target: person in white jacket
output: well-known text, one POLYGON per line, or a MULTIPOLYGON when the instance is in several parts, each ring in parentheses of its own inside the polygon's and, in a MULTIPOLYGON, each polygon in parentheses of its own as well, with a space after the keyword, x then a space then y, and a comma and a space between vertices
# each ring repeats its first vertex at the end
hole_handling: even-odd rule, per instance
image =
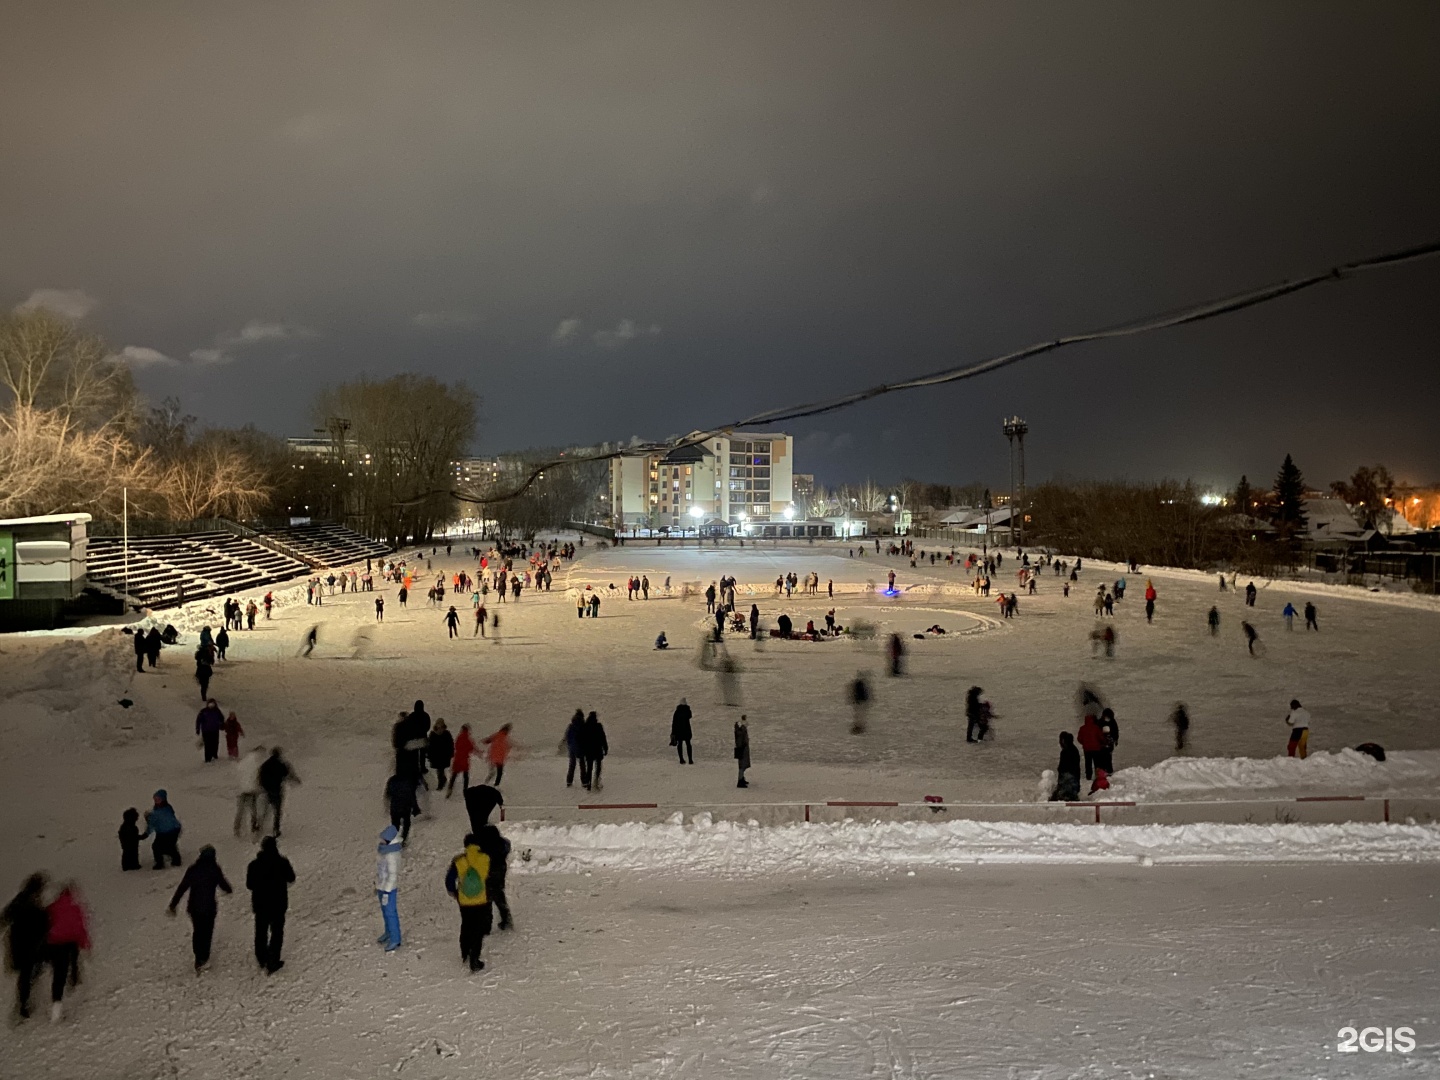
POLYGON ((238 761, 236 797, 237 807, 234 823, 234 836, 240 836, 242 822, 248 807, 251 833, 260 832, 259 801, 260 791, 259 770, 267 755, 265 746, 256 746, 238 761))
POLYGON ((1291 730, 1287 750, 1288 756, 1304 759, 1308 754, 1308 736, 1310 724, 1310 715, 1297 699, 1292 699, 1285 721, 1291 730))
POLYGON ((402 940, 397 904, 399 875, 403 845, 397 827, 388 824, 379 836, 376 878, 376 887, 385 929, 376 942, 385 945, 385 951, 390 952, 400 947, 402 940))

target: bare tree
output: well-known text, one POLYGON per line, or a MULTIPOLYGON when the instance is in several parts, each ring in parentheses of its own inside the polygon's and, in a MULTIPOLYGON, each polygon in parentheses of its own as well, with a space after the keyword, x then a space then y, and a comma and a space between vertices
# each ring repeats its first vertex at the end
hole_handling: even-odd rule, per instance
POLYGON ((93 431, 108 428, 129 430, 137 420, 139 400, 129 368, 97 336, 81 334, 73 324, 42 309, 0 317, 0 407, 56 411, 67 424, 93 431))

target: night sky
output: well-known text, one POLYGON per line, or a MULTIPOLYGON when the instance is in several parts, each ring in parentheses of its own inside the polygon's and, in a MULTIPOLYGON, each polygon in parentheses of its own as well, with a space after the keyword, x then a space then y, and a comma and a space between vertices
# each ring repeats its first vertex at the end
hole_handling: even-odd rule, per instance
MULTIPOLYGON (((41 303, 77 315, 128 355, 148 396, 174 395, 206 422, 309 435, 314 391, 344 377, 413 371, 469 381, 485 398, 478 450, 676 434, 1230 292, 1440 236, 1440 3, 1180 3, 322 4, 57 3, 0 4, 0 306, 41 303)), ((1227 486, 1242 472, 1267 484, 1287 451, 1317 486, 1376 461, 1410 482, 1440 481, 1440 259, 1335 285, 1206 325, 1061 352, 958 386, 906 394, 795 425, 798 468, 831 483, 860 478, 1006 482, 1005 414, 1028 419, 1030 477, 1186 477, 1227 486)))

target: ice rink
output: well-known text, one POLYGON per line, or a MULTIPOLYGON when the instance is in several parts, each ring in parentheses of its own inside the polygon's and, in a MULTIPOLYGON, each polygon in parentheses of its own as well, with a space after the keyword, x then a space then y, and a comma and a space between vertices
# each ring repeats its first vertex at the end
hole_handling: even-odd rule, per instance
MULTIPOLYGON (((383 626, 367 593, 329 597, 320 609, 289 603, 253 633, 238 632, 210 690, 246 727, 246 744, 282 745, 304 781, 288 801, 282 849, 296 865, 284 972, 267 980, 249 957, 248 897, 222 898, 214 967, 197 980, 190 967, 187 925, 163 918, 177 872, 118 872, 120 812, 166 786, 183 824, 186 861, 207 841, 238 888, 253 845, 230 835, 235 779, 227 762, 204 766, 192 732, 198 703, 186 647, 166 651, 157 672, 135 676, 127 637, 0 637, 7 831, 1 843, 7 898, 32 868, 79 880, 93 915, 96 950, 64 1024, 10 1029, 0 1077, 334 1077, 413 1076, 1254 1077, 1423 1075, 1440 1050, 1440 913, 1435 830, 1397 833, 1343 862, 1250 862, 1180 838, 1171 862, 1077 865, 1085 832, 1049 835, 1033 866, 908 864, 885 833, 831 831, 814 860, 778 856, 746 874, 782 833, 763 829, 729 847, 737 863, 600 857, 605 830, 556 832, 513 821, 506 830, 535 860, 515 863, 511 889, 519 930, 487 940, 488 971, 462 974, 442 873, 465 828, 460 803, 436 801, 413 833, 400 889, 407 946, 387 958, 375 947, 374 850, 394 717, 422 697, 431 715, 486 733, 510 720, 519 749, 503 784, 510 804, 559 805, 583 801, 756 802, 842 798, 1029 800, 1055 757, 1055 732, 1075 729, 1074 692, 1081 679, 1101 688, 1122 724, 1116 767, 1153 766, 1171 756, 1170 707, 1188 703, 1194 756, 1268 758, 1284 753, 1286 703, 1298 696, 1314 714, 1313 751, 1376 741, 1397 752, 1434 750, 1440 611, 1422 603, 1265 586, 1251 615, 1265 650, 1248 657, 1239 629, 1243 599, 1194 574, 1157 572, 1158 615, 1144 623, 1141 572, 1117 612, 1117 657, 1091 656, 1093 588, 1119 571, 1087 569, 1068 599, 1049 575, 1011 621, 969 589, 964 571, 846 553, 846 547, 678 549, 637 542, 585 555, 556 575, 554 591, 500 606, 501 644, 471 636, 468 598, 460 598, 463 635, 453 642, 422 592, 402 611, 389 587, 383 626), (906 635, 908 675, 885 678, 880 641, 728 643, 741 668, 741 708, 720 705, 714 675, 697 665, 705 601, 659 597, 665 578, 704 586, 728 572, 740 580, 738 606, 820 623, 825 612, 906 635), (612 746, 603 795, 564 788, 560 735, 574 708, 598 711, 612 746), (1412 1054, 1336 1054, 1344 1025, 1415 1026, 1420 1047, 1412 1054), (994 742, 964 744, 963 694, 979 684, 999 712, 994 742), (869 733, 851 737, 844 687, 857 671, 871 672, 877 696, 869 733), (667 744, 671 709, 685 695, 695 711, 696 766, 678 766, 667 744), (754 763, 748 791, 735 790, 730 723, 748 714, 754 763), (1319 605, 1321 633, 1287 632, 1279 614, 1287 599, 1319 605), (818 572, 821 596, 775 600, 775 577, 818 572), (567 589, 606 589, 599 619, 577 620, 567 589), (649 575, 652 599, 625 600, 628 575, 649 575), (315 656, 296 656, 306 628, 320 624, 315 656), (919 642, 908 636, 938 622, 952 633, 919 642), (875 594, 893 567, 902 596, 875 594), (1216 602, 1222 634, 1209 637, 1204 615, 1216 602), (662 628, 675 647, 652 649, 662 628)), ((1434 788, 1423 769, 1393 775, 1405 790, 1434 788)), ((1280 849, 1301 834, 1266 833, 1280 849)), ((1008 558, 995 589, 1014 582, 1008 558)))

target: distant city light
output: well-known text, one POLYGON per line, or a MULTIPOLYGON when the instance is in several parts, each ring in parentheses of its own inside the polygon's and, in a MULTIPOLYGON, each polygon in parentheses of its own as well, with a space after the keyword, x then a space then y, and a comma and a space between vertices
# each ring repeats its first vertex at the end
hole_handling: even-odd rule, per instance
POLYGON ((1223 496, 1217 494, 1209 493, 1201 496, 1201 501, 1203 505, 1210 506, 1214 506, 1223 504, 1225 500, 1223 496))
POLYGON ((792 506, 788 506, 783 510, 783 515, 786 520, 793 520, 795 516, 795 508, 792 506))

